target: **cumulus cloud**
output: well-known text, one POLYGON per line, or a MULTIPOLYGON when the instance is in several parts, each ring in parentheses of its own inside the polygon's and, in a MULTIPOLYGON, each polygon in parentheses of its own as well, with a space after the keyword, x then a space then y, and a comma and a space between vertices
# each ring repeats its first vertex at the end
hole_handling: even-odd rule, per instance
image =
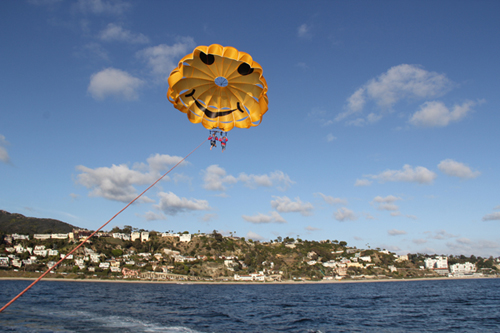
POLYGON ((357 179, 355 182, 354 186, 370 186, 372 183, 373 182, 367 179, 357 179))
POLYGON ((393 236, 395 236, 407 234, 407 232, 402 230, 392 229, 388 231, 388 235, 393 236))
POLYGON ((427 231, 423 233, 426 234, 428 238, 439 240, 447 239, 451 238, 455 238, 458 236, 449 233, 444 230, 440 230, 433 232, 431 231, 427 231))
POLYGON ((193 50, 195 46, 194 40, 190 37, 180 38, 180 41, 172 45, 162 44, 144 49, 136 53, 138 57, 146 62, 150 68, 153 75, 161 78, 162 80, 167 78, 172 70, 177 66, 176 60, 193 50))
POLYGON ((446 243, 446 246, 450 249, 452 253, 459 254, 471 255, 473 254, 477 256, 488 257, 500 250, 500 243, 488 240, 480 240, 482 239, 471 240, 467 238, 458 238, 453 242, 451 241, 446 243))
POLYGON ((258 215, 251 216, 243 215, 242 217, 245 221, 256 224, 278 223, 285 223, 287 222, 279 213, 275 212, 271 212, 267 215, 260 213, 256 214, 258 215))
POLYGON ((230 175, 222 168, 217 165, 212 165, 203 171, 204 177, 204 183, 203 187, 208 190, 217 191, 225 191, 226 189, 225 185, 229 185, 241 182, 246 186, 250 188, 263 187, 275 187, 279 190, 285 191, 295 182, 291 180, 289 176, 281 171, 275 171, 268 174, 257 175, 242 173, 237 177, 230 175))
POLYGON ((132 33, 131 31, 123 29, 121 26, 111 23, 109 23, 105 29, 100 32, 99 38, 104 41, 117 41, 130 43, 137 44, 144 43, 148 43, 149 41, 148 37, 140 33, 132 33))
POLYGON ((92 75, 90 79, 90 83, 88 87, 88 91, 94 99, 102 100, 109 96, 113 96, 118 98, 122 98, 126 100, 134 100, 138 99, 138 89, 144 85, 144 81, 131 75, 124 71, 113 68, 108 68, 92 75))
POLYGON ((372 178, 377 180, 382 183, 387 182, 415 182, 421 184, 432 184, 433 180, 438 176, 435 173, 422 166, 418 166, 414 168, 409 165, 404 165, 402 170, 387 170, 377 175, 367 175, 366 177, 372 178))
POLYGON ((482 220, 484 221, 499 220, 500 220, 500 212, 495 212, 493 213, 488 214, 484 216, 483 216, 482 220))
POLYGON ((318 192, 314 194, 321 197, 322 197, 325 202, 331 205, 341 204, 345 205, 348 203, 346 199, 331 197, 333 196, 328 196, 320 192, 318 192))
POLYGON ((208 222, 217 218, 219 216, 216 214, 212 213, 208 213, 204 215, 201 218, 202 221, 204 222, 208 222))
POLYGON ((181 198, 171 192, 160 192, 158 195, 160 199, 159 205, 154 206, 164 212, 165 214, 173 216, 183 212, 196 211, 211 210, 208 201, 204 200, 193 199, 181 198))
POLYGON ((443 102, 437 101, 429 101, 420 106, 420 109, 412 115, 409 121, 412 125, 424 127, 443 127, 448 125, 452 122, 458 121, 464 118, 468 114, 473 111, 472 108, 477 104, 472 101, 467 101, 460 105, 455 104, 451 110, 443 102))
POLYGON ((326 138, 327 142, 332 142, 336 140, 338 138, 334 136, 334 135, 330 133, 328 134, 327 134, 326 138))
MULTIPOLYGON (((390 195, 386 197, 377 196, 373 199, 372 203, 376 205, 378 210, 385 210, 395 212, 399 210, 399 208, 394 202, 402 199, 398 197, 392 196, 394 195, 390 195)), ((398 211, 397 214, 393 213, 390 215, 395 216, 399 216, 400 214, 398 211)))
POLYGON ((386 197, 385 198, 380 196, 376 196, 373 200, 374 202, 379 203, 392 203, 399 200, 403 200, 399 197, 396 197, 392 195, 390 195, 386 197))
POLYGON ((112 0, 108 1, 104 0, 78 0, 76 6, 81 12, 86 13, 98 14, 119 15, 123 14, 127 10, 132 6, 128 2, 119 0, 112 0))
POLYGON ((297 30, 297 34, 299 38, 310 38, 311 36, 311 28, 310 26, 306 24, 303 24, 299 26, 297 30))
POLYGON ((339 221, 352 221, 357 220, 358 217, 357 217, 353 211, 345 207, 341 207, 343 208, 339 208, 334 214, 334 218, 339 221))
POLYGON ((167 218, 166 216, 160 213, 160 214, 151 211, 147 211, 143 216, 143 218, 147 221, 153 221, 162 220, 166 220, 167 218))
POLYGON ((225 170, 217 165, 212 165, 208 167, 203 172, 204 176, 203 177, 204 183, 203 187, 208 190, 215 191, 225 191, 226 189, 225 184, 234 184, 238 181, 234 176, 228 175, 225 170))
POLYGON ((249 239, 254 240, 258 240, 260 241, 264 239, 265 238, 260 235, 254 232, 250 231, 246 234, 246 238, 249 239))
MULTIPOLYGON (((419 66, 406 64, 402 64, 391 68, 386 72, 368 82, 358 89, 347 99, 346 110, 338 115, 335 120, 339 121, 351 115, 361 113, 368 101, 372 101, 378 105, 382 110, 390 110, 398 101, 406 99, 411 100, 437 97, 449 91, 454 83, 443 74, 427 71, 419 66)), ((380 115, 371 114, 371 119, 362 119, 363 122, 373 122, 379 119, 380 115)))
POLYGON ((451 159, 442 160, 438 165, 439 170, 448 175, 456 177, 463 179, 469 179, 478 177, 480 175, 480 171, 472 171, 471 168, 464 164, 451 159))
POLYGON ((311 203, 307 202, 303 202, 297 197, 294 202, 286 196, 282 197, 272 196, 276 199, 271 201, 271 206, 279 212, 283 213, 294 212, 299 213, 304 216, 312 215, 312 211, 314 207, 311 203))
POLYGON ((288 189, 295 182, 291 180, 289 176, 281 171, 274 171, 269 174, 257 175, 242 173, 238 176, 238 181, 243 182, 247 187, 254 188, 258 186, 266 187, 270 187, 275 186, 280 190, 284 191, 288 189))
POLYGON ((9 143, 10 142, 6 141, 5 136, 4 136, 0 134, 0 161, 5 163, 9 163, 10 162, 10 158, 7 150, 6 147, 9 143))
MULTIPOLYGON (((81 172, 77 177, 77 183, 82 185, 91 190, 88 196, 93 196, 102 197, 111 200, 124 202, 128 202, 132 200, 137 196, 137 192, 134 186, 139 185, 150 184, 160 177, 160 171, 165 170, 167 167, 176 163, 182 159, 181 157, 156 154, 147 159, 148 164, 135 164, 132 169, 127 164, 115 165, 108 167, 99 167, 94 169, 81 165, 77 166, 76 169, 81 172)), ((152 202, 151 200, 144 196, 139 200, 152 202)), ((169 180, 167 176, 164 180, 169 180)))

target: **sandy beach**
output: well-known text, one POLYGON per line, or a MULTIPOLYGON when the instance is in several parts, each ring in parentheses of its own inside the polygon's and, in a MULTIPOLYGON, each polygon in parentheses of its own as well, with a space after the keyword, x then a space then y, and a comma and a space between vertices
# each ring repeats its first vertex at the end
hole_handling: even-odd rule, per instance
MULTIPOLYGON (((44 278, 40 281, 53 281, 76 282, 87 282, 110 283, 134 283, 157 284, 189 284, 228 285, 266 285, 289 284, 301 285, 304 284, 330 284, 353 283, 368 283, 391 282, 425 281, 459 280, 468 279, 494 279, 497 277, 473 277, 466 276, 468 277, 433 277, 423 278, 401 279, 354 279, 332 280, 320 280, 316 281, 304 280, 297 281, 291 280, 286 280, 279 282, 273 282, 225 281, 183 281, 161 280, 139 280, 117 279, 83 279, 61 278, 44 278)), ((37 278, 19 277, 0 277, 0 280, 20 280, 33 281, 37 278)))

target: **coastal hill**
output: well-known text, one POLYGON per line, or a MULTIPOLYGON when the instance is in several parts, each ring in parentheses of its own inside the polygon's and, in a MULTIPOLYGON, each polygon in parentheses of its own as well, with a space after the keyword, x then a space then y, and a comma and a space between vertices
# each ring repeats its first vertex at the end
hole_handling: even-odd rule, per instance
POLYGON ((15 233, 20 234, 33 234, 56 233, 67 233, 72 231, 75 227, 67 223, 58 220, 47 218, 43 218, 27 217, 21 214, 15 213, 10 213, 0 209, 0 233, 7 234, 11 234, 15 233))

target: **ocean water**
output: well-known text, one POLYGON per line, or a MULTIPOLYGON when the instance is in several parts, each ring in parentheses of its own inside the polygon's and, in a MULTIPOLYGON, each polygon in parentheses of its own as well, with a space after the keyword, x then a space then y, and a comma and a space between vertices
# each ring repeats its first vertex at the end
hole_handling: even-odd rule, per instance
MULTIPOLYGON (((464 279, 459 280, 410 281, 357 283, 232 285, 187 284, 109 283, 50 281, 41 281, 4 311, 0 316, 0 332, 309 332, 500 332, 500 279, 464 279)), ((31 281, 18 281, 2 280, 0 284, 0 302, 2 307, 27 286, 31 281)))

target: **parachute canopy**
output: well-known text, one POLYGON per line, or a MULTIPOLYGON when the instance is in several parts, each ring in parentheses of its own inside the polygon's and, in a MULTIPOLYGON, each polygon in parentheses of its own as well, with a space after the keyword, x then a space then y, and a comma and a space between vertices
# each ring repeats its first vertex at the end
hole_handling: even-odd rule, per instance
POLYGON ((207 129, 220 129, 225 132, 230 131, 233 127, 247 128, 259 125, 268 109, 267 84, 262 74, 262 67, 248 54, 231 47, 226 47, 216 44, 208 46, 197 46, 193 52, 187 55, 180 60, 177 68, 172 71, 168 79, 169 87, 167 97, 177 109, 186 114, 192 123, 201 123, 207 129))

